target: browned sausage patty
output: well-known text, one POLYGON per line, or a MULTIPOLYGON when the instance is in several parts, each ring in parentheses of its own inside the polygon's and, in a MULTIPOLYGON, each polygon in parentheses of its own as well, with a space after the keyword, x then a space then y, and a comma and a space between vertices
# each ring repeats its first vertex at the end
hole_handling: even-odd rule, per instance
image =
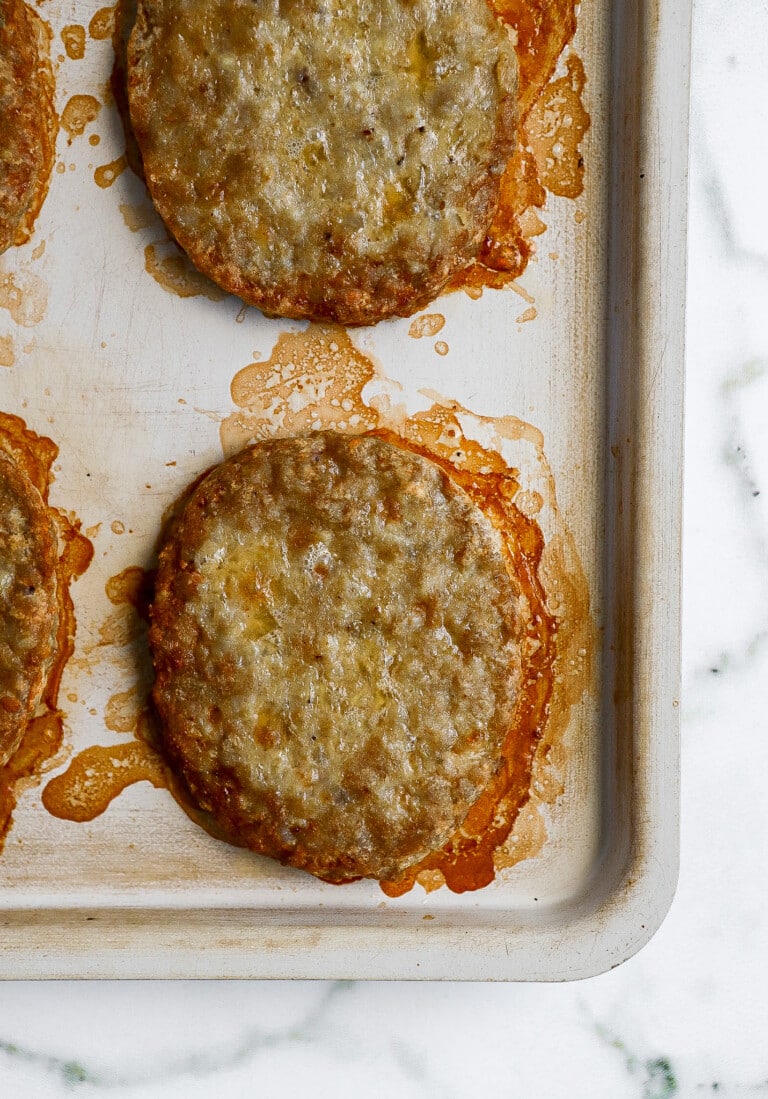
POLYGON ((272 314, 366 325, 393 314, 408 315, 436 296, 452 274, 476 256, 497 206, 500 177, 513 149, 516 120, 517 62, 511 43, 484 0, 215 0, 141 0, 129 48, 129 91, 131 114, 152 198, 170 230, 198 267, 226 289, 272 314))
POLYGON ((52 78, 47 57, 48 48, 47 33, 38 16, 21 0, 0 0, 0 254, 13 243, 22 243, 27 237, 46 192, 52 166, 57 125, 52 93, 52 78))
POLYGON ((40 700, 56 650, 56 637, 58 621, 57 585, 57 535, 46 506, 38 491, 13 460, 0 451, 0 766, 7 761, 19 745, 25 728, 40 700))
POLYGON ((262 442, 218 466, 193 492, 161 553, 150 635, 157 675, 154 694, 169 760, 182 773, 197 803, 233 841, 332 881, 393 877, 442 845, 458 827, 500 764, 500 749, 510 726, 521 673, 521 615, 496 530, 459 487, 429 460, 376 437, 348 437, 325 433, 304 438, 262 442))

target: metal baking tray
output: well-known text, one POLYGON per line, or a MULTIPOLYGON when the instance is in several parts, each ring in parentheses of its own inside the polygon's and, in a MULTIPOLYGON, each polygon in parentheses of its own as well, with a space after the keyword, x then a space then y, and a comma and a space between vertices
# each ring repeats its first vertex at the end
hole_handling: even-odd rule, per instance
MULTIPOLYGON (((595 0, 581 9, 575 47, 585 63, 591 127, 583 144, 587 184, 577 202, 549 197, 537 254, 515 289, 443 296, 429 311, 445 317, 438 339, 409 337, 410 321, 398 320, 350 334, 400 401, 424 408, 437 392, 485 417, 514 416, 538 428, 556 489, 559 513, 572 533, 587 580, 594 628, 593 681, 572 714, 563 744, 562 791, 537 817, 547 841, 479 892, 421 889, 392 900, 370 881, 337 888, 218 843, 189 821, 165 790, 134 784, 89 824, 59 820, 44 811, 38 785, 22 794, 0 863, 0 974, 4 977, 304 977, 566 980, 585 977, 622 963, 651 937, 671 902, 677 877, 679 628, 687 127, 690 8, 688 0, 643 3, 595 0)), ((104 625, 115 611, 104 590, 110 577, 149 560, 164 511, 190 479, 222 457, 222 426, 234 412, 231 379, 247 364, 268 359, 279 336, 304 326, 265 318, 234 299, 171 295, 146 273, 147 249, 162 239, 139 180, 121 167, 124 139, 117 112, 105 92, 112 64, 112 47, 96 25, 81 59, 65 58, 60 31, 93 17, 83 4, 51 0, 44 12, 53 29, 60 110, 74 95, 92 95, 105 104, 80 135, 59 134, 57 169, 32 241, 0 259, 0 278, 23 288, 19 323, 0 309, 0 330, 16 361, 0 373, 0 406, 60 445, 52 503, 77 515, 94 542, 94 563, 72 588, 79 630, 59 699, 67 721, 66 750, 52 774, 84 747, 127 740, 104 721, 109 699, 132 688, 140 674, 131 647, 105 644, 104 625)))

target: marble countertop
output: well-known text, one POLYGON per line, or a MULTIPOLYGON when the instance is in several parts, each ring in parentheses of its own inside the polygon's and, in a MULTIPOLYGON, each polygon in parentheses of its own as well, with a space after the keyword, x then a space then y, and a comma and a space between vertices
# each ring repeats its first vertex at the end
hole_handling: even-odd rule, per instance
POLYGON ((505 985, 223 982, 7 984, 0 986, 0 1095, 9 1099, 113 1095, 125 1099, 186 1099, 308 1093, 410 1099, 496 1095, 543 1099, 692 1099, 710 1094, 726 1099, 768 1095, 768 810, 765 699, 768 680, 768 210, 764 184, 768 163, 761 75, 768 32, 768 5, 757 0, 696 0, 692 93, 685 511, 682 861, 678 893, 663 928, 640 954, 609 974, 572 985, 505 985))

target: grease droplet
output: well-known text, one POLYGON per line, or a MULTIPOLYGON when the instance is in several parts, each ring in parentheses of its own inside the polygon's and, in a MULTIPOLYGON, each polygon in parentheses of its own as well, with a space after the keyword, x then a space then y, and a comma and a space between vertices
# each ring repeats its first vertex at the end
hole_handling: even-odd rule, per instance
POLYGON ((430 313, 414 319, 411 323, 408 332, 409 336, 416 339, 435 336, 445 326, 445 319, 443 315, 439 313, 430 313))
POLYGON ((104 40, 111 37, 114 29, 115 19, 115 6, 100 8, 92 17, 89 24, 89 33, 91 37, 96 40, 104 40))
POLYGON ((83 58, 85 53, 85 29, 78 24, 64 26, 61 32, 61 38, 64 44, 67 55, 71 60, 78 60, 83 58))
POLYGON ((88 95, 73 95, 65 106, 61 115, 61 126, 69 135, 69 143, 75 137, 82 135, 87 125, 96 119, 101 109, 101 103, 92 96, 88 95))
POLYGON ((146 780, 156 787, 167 787, 165 773, 159 756, 147 745, 139 740, 113 747, 95 746, 84 750, 74 758, 65 772, 50 781, 42 793, 42 803, 50 814, 58 818, 78 822, 90 821, 99 816, 118 795, 129 786, 146 780))
POLYGON ((94 172, 94 179, 98 186, 102 188, 109 188, 127 167, 127 159, 124 153, 123 155, 112 162, 96 168, 94 172))

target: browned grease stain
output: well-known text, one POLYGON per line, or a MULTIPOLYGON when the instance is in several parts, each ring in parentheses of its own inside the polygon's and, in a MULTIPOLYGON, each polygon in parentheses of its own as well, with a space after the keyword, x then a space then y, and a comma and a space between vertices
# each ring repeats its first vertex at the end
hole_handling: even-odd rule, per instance
POLYGON ((381 884, 390 897, 404 893, 418 881, 427 890, 446 884, 455 892, 478 889, 492 881, 496 871, 539 853, 547 834, 540 808, 561 796, 567 753, 564 746, 571 710, 591 684, 591 660, 595 639, 586 582, 573 539, 557 511, 554 483, 543 453, 543 440, 537 429, 511 416, 496 418, 477 416, 458 404, 427 393, 435 402, 425 411, 409 416, 392 391, 363 398, 366 385, 384 380, 374 363, 355 347, 344 328, 311 325, 304 333, 281 334, 268 360, 252 363, 235 375, 230 390, 237 409, 221 423, 220 434, 225 457, 258 439, 329 429, 350 433, 377 432, 418 451, 439 464, 478 504, 502 534, 512 579, 527 602, 527 642, 524 649, 525 672, 514 723, 506 740, 500 771, 451 841, 396 882, 381 884), (528 447, 539 474, 534 487, 518 470, 509 466, 500 451, 506 440, 528 447), (481 446, 461 425, 470 417, 493 442, 481 446), (545 541, 538 519, 548 507, 551 534, 545 541))
POLYGON ((134 741, 114 747, 96 745, 83 750, 72 761, 67 771, 53 779, 44 790, 43 804, 54 816, 73 821, 86 821, 100 815, 125 788, 138 782, 148 781, 157 787, 170 785, 173 781, 155 747, 156 739, 153 716, 148 706, 148 696, 152 678, 151 664, 146 638, 149 605, 155 572, 132 565, 106 581, 105 589, 108 599, 118 609, 105 618, 99 631, 99 642, 84 651, 83 657, 87 664, 107 646, 115 646, 124 651, 130 645, 129 659, 124 670, 137 678, 133 685, 112 695, 106 705, 104 715, 105 726, 116 734, 134 733, 134 741))
POLYGON ((0 366, 5 367, 12 367, 15 362, 15 353, 12 336, 0 336, 0 366))
POLYGON ((584 182, 584 162, 578 148, 590 124, 590 118, 583 106, 582 95, 586 81, 583 63, 577 55, 571 54, 566 61, 566 75, 559 79, 550 81, 532 107, 525 124, 526 132, 537 166, 539 177, 543 185, 553 194, 574 199, 582 194, 584 182))
POLYGON ((129 566, 118 574, 108 579, 105 586, 107 596, 112 604, 118 606, 127 604, 133 607, 144 620, 148 620, 148 610, 154 583, 154 572, 137 566, 129 566))
POLYGON ((94 179, 98 186, 104 189, 112 186, 116 179, 120 176, 127 166, 127 162, 125 154, 113 161, 98 167, 94 170, 94 179))
MULTIPOLYGON (((58 568, 59 623, 57 633, 56 655, 43 694, 39 710, 28 726, 17 752, 0 771, 0 850, 5 840, 20 793, 27 787, 38 783, 41 775, 54 764, 63 740, 62 716, 58 708, 58 697, 63 670, 74 649, 75 623, 74 609, 69 589, 72 582, 86 570, 93 556, 93 546, 80 532, 79 521, 56 508, 48 508, 59 535, 60 553, 58 568)), ((22 419, 0 412, 0 446, 24 471, 47 503, 49 488, 53 478, 53 464, 58 454, 58 448, 52 440, 29 431, 22 419)))
POLYGON ((489 0, 494 11, 513 30, 520 69, 520 116, 517 147, 502 177, 499 206, 476 261, 452 278, 449 289, 464 289, 473 296, 484 286, 502 288, 521 276, 535 250, 535 239, 547 228, 537 211, 545 207, 547 192, 576 199, 582 192, 584 165, 579 147, 590 121, 581 101, 585 82, 583 63, 572 52, 566 61, 566 76, 554 78, 557 63, 576 31, 576 0, 489 0))
POLYGON ((157 223, 157 216, 154 210, 150 205, 142 203, 134 205, 127 203, 122 203, 119 206, 124 222, 131 232, 136 232, 154 225, 157 223))
POLYGON ((128 645, 142 634, 144 627, 131 606, 122 606, 107 616, 99 628, 98 634, 99 638, 98 647, 115 646, 122 647, 128 645))
POLYGON ((58 818, 79 822, 91 821, 105 811, 108 806, 126 787, 146 780, 156 787, 166 787, 164 766, 159 756, 149 745, 139 740, 133 740, 113 747, 97 746, 86 748, 73 759, 65 772, 50 781, 43 791, 42 800, 47 811, 58 818))
POLYGON ((73 60, 79 60, 83 58, 85 54, 85 47, 86 41, 85 28, 76 24, 71 24, 63 27, 61 33, 61 38, 65 48, 67 56, 73 60))
POLYGON ((227 295, 224 291, 194 267, 184 252, 170 238, 147 245, 144 250, 146 271, 166 290, 182 298, 203 296, 213 301, 223 300, 227 295))
POLYGON ((77 664, 86 672, 107 652, 111 661, 123 674, 132 676, 135 681, 131 686, 112 695, 106 703, 104 717, 105 727, 119 734, 133 733, 140 743, 133 742, 116 747, 92 746, 79 753, 72 761, 67 771, 53 779, 43 791, 43 805, 56 817, 74 821, 90 820, 99 815, 128 785, 147 780, 158 786, 168 785, 163 762, 153 747, 156 740, 148 700, 152 671, 146 637, 149 605, 155 572, 132 565, 108 579, 105 585, 106 596, 117 610, 108 614, 100 626, 98 642, 82 649, 77 664))
POLYGON ((449 345, 444 341, 440 340, 435 342, 434 349, 438 355, 445 356, 449 353, 449 345))
POLYGON ((408 331, 408 335, 415 339, 437 335, 445 325, 445 317, 439 313, 428 313, 416 318, 411 321, 408 331))
POLYGON ((91 38, 95 40, 106 40, 112 36, 115 28, 116 12, 116 6, 101 8, 94 14, 89 23, 89 33, 91 38))
POLYGON ((69 145, 74 138, 82 135, 88 125, 96 119, 101 109, 101 103, 94 97, 90 95, 77 94, 70 98, 63 109, 61 116, 61 126, 69 136, 68 141, 69 145))
POLYGON ((280 336, 268 360, 253 363, 237 373, 231 383, 232 400, 238 408, 220 424, 221 443, 226 456, 236 453, 250 441, 262 438, 297 435, 323 428, 358 433, 379 427, 379 413, 359 398, 361 390, 374 376, 374 368, 370 359, 356 348, 343 328, 313 325, 305 332, 284 334, 280 336))
POLYGON ((104 720, 107 728, 117 733, 128 733, 136 730, 140 716, 146 704, 146 693, 141 691, 141 686, 137 684, 127 690, 116 693, 109 698, 104 711, 104 720))

